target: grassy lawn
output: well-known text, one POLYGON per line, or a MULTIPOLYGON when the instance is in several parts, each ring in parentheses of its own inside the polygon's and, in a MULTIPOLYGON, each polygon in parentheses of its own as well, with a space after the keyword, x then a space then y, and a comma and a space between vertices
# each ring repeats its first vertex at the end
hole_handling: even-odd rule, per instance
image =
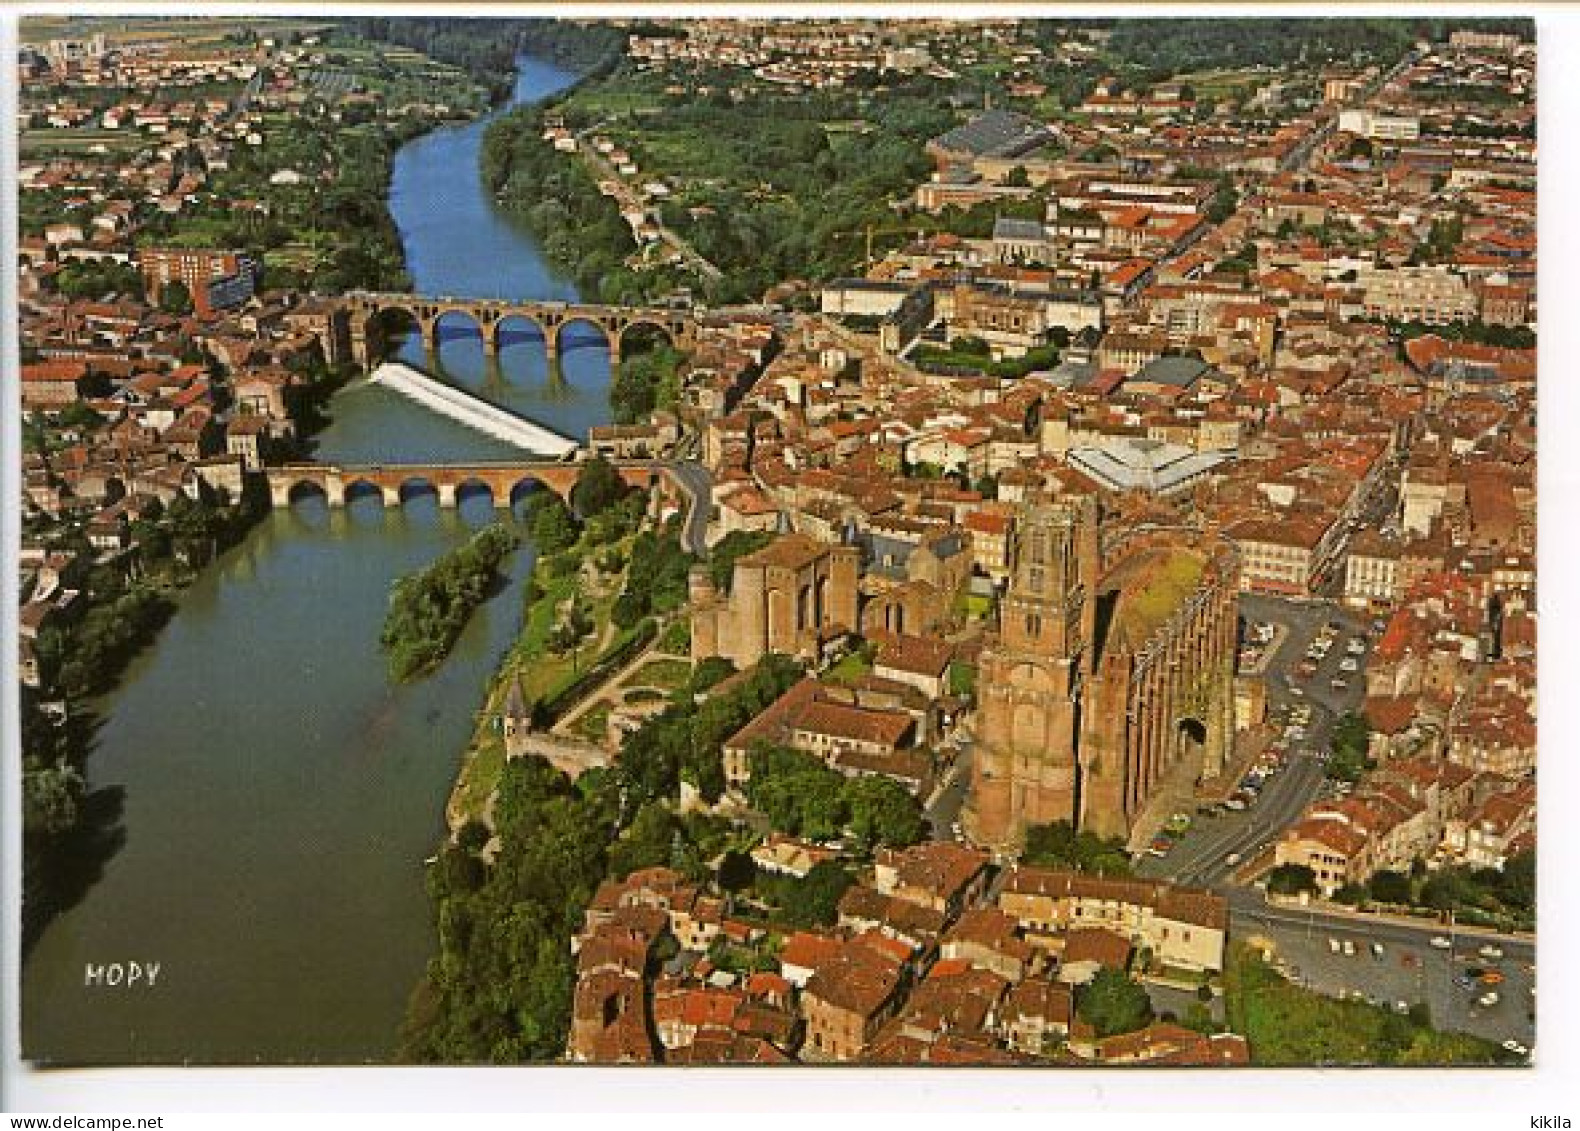
POLYGON ((665 628, 659 639, 659 650, 674 655, 691 655, 691 634, 689 617, 682 616, 674 621, 665 628))
POLYGON ((474 742, 462 767, 451 800, 452 811, 461 814, 465 818, 481 818, 488 796, 499 780, 505 763, 505 750, 503 740, 500 736, 490 733, 474 742))
MULTIPOLYGON (((528 701, 549 699, 573 681, 579 673, 597 660, 604 650, 594 647, 605 631, 614 597, 610 595, 592 602, 589 609, 595 626, 576 654, 557 655, 549 651, 546 643, 555 625, 557 607, 579 588, 578 574, 557 578, 538 577, 545 594, 526 611, 523 629, 490 689, 487 713, 491 720, 501 708, 509 679, 518 679, 528 701)), ((485 722, 475 735, 452 795, 452 810, 467 816, 479 816, 486 799, 497 783, 505 761, 503 739, 485 722)), ((616 633, 607 647, 616 649, 633 634, 634 629, 616 633)), ((589 711, 607 718, 607 706, 598 706, 589 711)), ((597 737, 602 738, 601 722, 597 737)))
POLYGON ((39 129, 23 131, 20 138, 20 151, 26 157, 46 152, 79 151, 101 145, 110 151, 129 151, 144 148, 151 144, 149 138, 137 132, 82 129, 39 129))
POLYGON ((660 659, 648 663, 640 669, 627 681, 630 686, 648 686, 655 687, 668 691, 673 691, 683 686, 690 680, 692 668, 688 662, 674 659, 660 659))
POLYGON ((975 690, 977 678, 977 669, 974 665, 958 662, 951 662, 948 671, 949 686, 951 694, 964 697, 972 695, 975 690))
POLYGON ((1492 1064, 1513 1062, 1514 1058, 1493 1043, 1470 1035, 1435 1031, 1413 1016, 1400 1016, 1385 1008, 1354 1001, 1341 1001, 1294 986, 1244 944, 1233 944, 1225 977, 1230 1028, 1247 1036, 1253 1065, 1266 1066, 1393 1064, 1402 1065, 1492 1064))
POLYGON ((858 650, 846 655, 824 674, 823 678, 827 683, 845 684, 855 682, 871 672, 873 666, 871 661, 862 651, 858 650))
POLYGON ((961 599, 960 610, 967 616, 974 619, 982 619, 988 617, 993 611, 995 603, 993 597, 974 594, 966 594, 961 599))
POLYGON ((611 705, 605 701, 596 704, 583 713, 570 728, 577 736, 593 742, 602 743, 606 736, 607 721, 611 712, 611 705))

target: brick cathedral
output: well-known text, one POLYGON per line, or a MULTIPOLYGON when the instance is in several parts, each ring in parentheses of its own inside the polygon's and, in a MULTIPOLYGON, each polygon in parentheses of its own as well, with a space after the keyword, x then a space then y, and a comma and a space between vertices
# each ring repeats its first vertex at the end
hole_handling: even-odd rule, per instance
POLYGON ((1233 748, 1233 681, 1237 634, 1238 555, 1230 544, 1211 535, 1181 530, 1135 531, 1105 539, 1096 502, 1089 498, 1033 503, 1021 516, 1012 552, 1010 584, 1001 605, 998 635, 982 653, 978 685, 980 722, 970 791, 964 821, 977 842, 1005 848, 1021 844, 1027 826, 1065 820, 1100 835, 1125 837, 1155 827, 1159 809, 1172 807, 1191 793, 1199 779, 1217 775, 1233 748))

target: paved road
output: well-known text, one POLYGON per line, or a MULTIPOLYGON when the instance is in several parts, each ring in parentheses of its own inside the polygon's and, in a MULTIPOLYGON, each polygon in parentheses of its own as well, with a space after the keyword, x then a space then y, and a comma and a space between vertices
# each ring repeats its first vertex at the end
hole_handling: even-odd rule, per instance
POLYGON ((662 222, 657 209, 649 210, 646 199, 590 143, 589 137, 608 123, 600 123, 582 131, 577 137, 579 153, 591 167, 595 178, 618 186, 619 201, 622 208, 643 210, 654 216, 661 242, 667 245, 691 268, 708 279, 715 280, 722 279, 722 272, 696 250, 694 246, 662 222))
POLYGON ((971 775, 971 759, 972 741, 968 736, 964 741, 962 751, 956 758, 943 787, 936 792, 925 809, 931 832, 931 838, 935 840, 950 840, 957 839, 952 831, 954 824, 958 822, 968 792, 971 775))
POLYGON ((690 503, 681 536, 682 547, 690 553, 699 556, 706 552, 706 534, 711 511, 711 475, 702 464, 687 460, 665 462, 664 466, 669 469, 690 497, 690 503))
POLYGON ((1329 750, 1333 724, 1341 714, 1358 708, 1364 699, 1364 671, 1346 674, 1347 687, 1337 691, 1330 681, 1339 676, 1347 639, 1367 627, 1356 615, 1327 602, 1300 602, 1246 594, 1239 600, 1242 618, 1271 623, 1281 627, 1279 648, 1266 659, 1264 667, 1270 711, 1275 714, 1309 703, 1312 716, 1303 738, 1290 742, 1285 767, 1266 781, 1258 801, 1244 812, 1219 812, 1197 818, 1192 828, 1164 858, 1145 857, 1138 869, 1142 875, 1196 884, 1213 884, 1223 881, 1232 867, 1225 861, 1232 853, 1246 859, 1274 840, 1297 819, 1324 787, 1324 769, 1320 756, 1329 750), (1328 622, 1338 622, 1343 630, 1314 676, 1304 679, 1295 670, 1313 637, 1328 622))
POLYGON ((1258 935, 1271 941, 1295 982, 1332 997, 1357 992, 1385 1005, 1426 1003, 1434 1028, 1472 1033, 1501 1043, 1511 1038, 1528 1047, 1534 1046, 1534 940, 1520 936, 1498 936, 1483 932, 1453 931, 1439 925, 1266 904, 1256 889, 1230 890, 1232 936, 1244 940, 1258 935), (1505 980, 1496 986, 1456 986, 1454 979, 1476 968, 1497 970, 1505 980), (1490 941, 1503 950, 1502 959, 1480 958, 1476 950, 1490 941), (1355 955, 1333 954, 1329 940, 1354 942, 1355 955), (1500 995, 1496 1005, 1482 1007, 1476 1000, 1490 988, 1500 995), (1452 950, 1434 948, 1429 944, 1433 937, 1450 938, 1452 950), (1380 958, 1371 951, 1373 942, 1383 946, 1380 958))

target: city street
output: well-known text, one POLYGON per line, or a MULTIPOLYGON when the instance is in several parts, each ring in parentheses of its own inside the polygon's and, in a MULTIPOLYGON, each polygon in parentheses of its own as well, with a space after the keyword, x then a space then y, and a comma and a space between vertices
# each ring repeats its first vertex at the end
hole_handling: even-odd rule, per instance
POLYGON ((1308 704, 1312 714, 1303 737, 1290 741, 1285 766, 1267 780, 1257 801, 1243 812, 1220 810, 1197 817, 1191 829, 1164 858, 1145 856, 1137 869, 1142 875, 1208 886, 1222 881, 1233 867, 1273 842, 1319 794, 1324 780, 1323 758, 1329 750, 1334 722, 1344 713, 1358 709, 1364 700, 1364 659, 1355 673, 1340 672, 1347 640, 1369 628, 1357 615, 1325 602, 1305 602, 1248 594, 1239 598, 1242 618, 1278 627, 1276 650, 1263 661, 1270 716, 1284 717, 1299 704, 1308 704), (1313 638, 1329 622, 1341 626, 1337 641, 1311 677, 1302 677, 1296 670, 1313 638), (1347 686, 1336 690, 1332 681, 1342 676, 1347 686))
POLYGON ((1231 935, 1243 941, 1259 937, 1269 940, 1292 981, 1328 996, 1360 995, 1384 1006, 1426 1002, 1434 1028, 1472 1033, 1501 1043, 1511 1038, 1528 1047, 1534 1047, 1534 942, 1527 938, 1458 930, 1426 921, 1418 925, 1398 919, 1266 904, 1260 890, 1231 889, 1231 935), (1468 979, 1471 969, 1496 970, 1503 978, 1496 986, 1473 980, 1470 988, 1455 984, 1454 978, 1468 979), (1489 942, 1503 951, 1501 959, 1484 958, 1476 952, 1489 942), (1477 998, 1491 990, 1498 992, 1498 1001, 1492 1006, 1478 1005, 1477 998), (1434 936, 1450 940, 1452 950, 1432 947, 1434 936), (1342 949, 1348 940, 1356 952, 1349 956, 1342 949), (1371 950, 1374 943, 1383 947, 1380 957, 1371 950), (1334 954, 1330 938, 1340 945, 1334 954))
POLYGON ((960 749, 940 788, 936 790, 925 811, 933 840, 961 839, 953 833, 953 826, 958 823, 970 784, 972 739, 968 734, 960 740, 960 749))

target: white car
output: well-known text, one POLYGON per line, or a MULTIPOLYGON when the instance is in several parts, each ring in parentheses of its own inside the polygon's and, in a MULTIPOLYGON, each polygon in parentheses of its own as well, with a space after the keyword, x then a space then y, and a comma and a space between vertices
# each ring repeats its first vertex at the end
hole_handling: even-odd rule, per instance
POLYGON ((1356 672, 1359 666, 1357 660, 1347 657, 1341 661, 1339 666, 1341 671, 1351 673, 1356 672))
POLYGON ((1497 1005, 1500 1000, 1500 996, 1497 991, 1488 991, 1480 996, 1477 1000, 1478 1004, 1484 1007, 1492 1007, 1497 1005))
POLYGON ((1529 1053, 1529 1049, 1523 1044, 1512 1038, 1503 1042, 1501 1047, 1505 1050, 1513 1054, 1520 1056, 1524 1056, 1529 1053))
POLYGON ((1444 936, 1439 935, 1430 939, 1429 944, 1432 948, 1442 950, 1447 950, 1452 948, 1452 943, 1450 939, 1444 936))
POLYGON ((1354 941, 1346 939, 1342 943, 1343 953, 1347 956, 1353 956, 1357 953, 1354 941))
POLYGON ((1341 943, 1335 938, 1329 937, 1327 941, 1331 952, 1337 954, 1341 952, 1341 943))
POLYGON ((1495 945, 1487 944, 1479 948, 1478 953, 1481 957, 1488 959, 1500 959, 1504 956, 1501 948, 1495 945))
POLYGON ((1242 854, 1238 852, 1230 852, 1224 859, 1224 863, 1228 866, 1234 866, 1239 864, 1243 858, 1242 854))

